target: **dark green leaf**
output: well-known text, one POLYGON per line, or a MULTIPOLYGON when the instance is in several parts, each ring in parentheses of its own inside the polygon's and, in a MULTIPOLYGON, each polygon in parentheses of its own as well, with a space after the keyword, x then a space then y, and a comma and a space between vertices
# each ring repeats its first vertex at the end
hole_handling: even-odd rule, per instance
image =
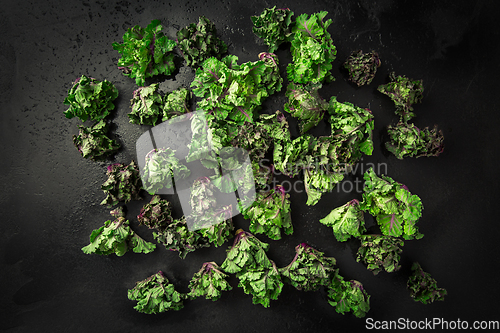
POLYGON ((187 295, 189 298, 194 299, 198 297, 204 297, 207 299, 214 301, 218 300, 221 296, 222 292, 232 290, 232 288, 226 280, 227 276, 215 262, 205 262, 200 270, 194 274, 189 283, 189 287, 190 291, 187 295))
POLYGON ((159 272, 142 281, 137 282, 134 288, 128 290, 128 299, 139 302, 133 307, 139 312, 149 314, 155 314, 165 312, 171 310, 179 310, 183 308, 183 300, 185 299, 185 295, 176 291, 174 285, 168 282, 169 281, 162 271, 159 272))
POLYGON ((322 21, 327 14, 326 10, 312 15, 303 14, 298 16, 292 29, 293 34, 291 44, 292 61, 287 67, 288 79, 292 82, 303 84, 328 82, 334 80, 333 76, 331 73, 332 63, 336 56, 336 48, 330 35, 327 29, 332 22, 331 18, 325 21, 322 21))
POLYGON ((409 278, 407 282, 407 287, 410 291, 410 294, 413 299, 420 302, 424 304, 429 304, 435 301, 443 301, 444 297, 447 293, 446 289, 437 287, 437 281, 428 273, 423 270, 418 262, 414 262, 412 266, 412 274, 409 278))
POLYGON ((271 267, 266 267, 260 266, 256 268, 242 271, 236 274, 239 280, 238 286, 243 288, 244 292, 253 296, 252 298, 253 304, 260 304, 266 308, 270 306, 270 300, 276 300, 282 291, 283 283, 279 272, 274 262, 271 261, 272 265, 271 267))
POLYGON ((423 97, 423 81, 410 79, 404 76, 397 76, 396 78, 394 71, 390 75, 391 82, 385 85, 381 85, 376 89, 380 92, 390 97, 396 106, 396 114, 400 116, 400 122, 406 122, 415 116, 413 112, 412 104, 420 103, 423 97))
POLYGON ((127 76, 135 79, 137 85, 144 86, 146 79, 161 74, 166 75, 170 75, 175 71, 176 67, 174 61, 175 56, 173 51, 177 43, 163 34, 161 25, 159 20, 153 20, 145 29, 137 25, 128 29, 123 36, 123 45, 116 42, 112 44, 113 49, 120 53, 121 57, 118 61, 118 68, 127 76))
POLYGON ((361 245, 357 253, 356 261, 365 263, 368 269, 375 275, 384 270, 389 273, 394 272, 400 269, 399 262, 402 249, 400 248, 404 245, 404 241, 390 236, 380 235, 360 235, 361 245))
POLYGON ((388 127, 389 141, 385 143, 385 147, 399 159, 403 159, 405 157, 422 157, 437 156, 443 152, 444 146, 444 138, 442 132, 437 130, 437 126, 430 130, 427 127, 421 130, 412 123, 399 122, 396 126, 389 125, 388 127))
POLYGON ((235 238, 232 246, 228 249, 226 258, 221 266, 224 271, 228 273, 234 273, 263 268, 270 268, 273 266, 271 260, 267 257, 266 252, 269 248, 268 244, 261 241, 252 234, 241 229, 238 229, 235 234, 235 238))
POLYGON ((291 30, 292 16, 295 14, 287 8, 282 8, 276 9, 276 6, 271 8, 267 8, 258 16, 252 16, 251 19, 253 26, 252 30, 258 37, 263 39, 265 43, 269 47, 268 52, 274 53, 282 43, 289 41, 291 34, 291 30))
POLYGON ((374 51, 368 53, 364 53, 360 50, 356 50, 358 51, 353 51, 344 64, 344 68, 348 69, 349 76, 349 80, 354 83, 358 86, 367 85, 371 83, 376 73, 377 68, 381 66, 381 62, 379 58, 378 53, 374 51))
POLYGON ((109 208, 121 202, 129 202, 132 200, 141 200, 140 191, 142 188, 142 184, 138 169, 134 161, 133 161, 128 165, 117 163, 107 166, 107 173, 108 179, 102 184, 101 188, 107 196, 101 203, 101 205, 107 205, 109 208))
POLYGON ((406 239, 419 239, 424 236, 418 230, 417 223, 422 214, 423 206, 419 197, 410 193, 406 186, 395 181, 391 178, 383 175, 380 177, 376 175, 372 167, 364 173, 365 184, 363 196, 363 200, 361 204, 361 209, 369 213, 375 217, 383 234, 390 236, 397 237, 401 236, 406 239))
POLYGON ((247 209, 242 211, 244 218, 250 220, 250 224, 249 228, 251 233, 258 234, 262 233, 274 240, 280 240, 282 228, 285 234, 293 234, 293 227, 291 221, 291 212, 289 199, 290 195, 284 191, 283 186, 278 185, 274 188, 266 192, 259 192, 253 204, 247 209))
POLYGON ((74 82, 63 103, 70 106, 64 113, 67 118, 72 118, 76 116, 84 122, 88 119, 96 121, 104 120, 115 107, 113 102, 118 96, 118 91, 112 83, 106 80, 100 81, 83 75, 74 82))
POLYGON ((121 146, 114 140, 107 137, 107 127, 105 121, 103 119, 91 127, 79 126, 79 132, 78 136, 74 135, 72 141, 84 158, 89 158, 93 160, 97 160, 116 152, 121 146))
POLYGON ((360 282, 355 280, 345 281, 343 277, 338 274, 332 278, 332 282, 328 287, 328 302, 336 308, 336 312, 343 314, 347 312, 352 312, 356 317, 361 318, 365 317, 367 312, 370 310, 370 295, 368 295, 360 282))
POLYGON ((197 24, 192 23, 188 26, 182 29, 177 32, 177 44, 182 53, 187 65, 194 68, 199 67, 203 62, 205 60, 211 57, 215 57, 219 59, 227 50, 227 45, 217 37, 217 33, 215 25, 208 19, 204 16, 200 16, 197 24))
POLYGON ((346 204, 334 209, 324 218, 319 220, 320 222, 332 228, 337 241, 342 242, 348 240, 351 236, 358 237, 366 230, 363 212, 359 207, 359 203, 355 198, 346 204))
POLYGON ((109 220, 105 222, 103 226, 93 231, 90 237, 90 244, 82 248, 82 251, 86 254, 92 254, 107 255, 115 253, 118 256, 123 256, 130 248, 136 253, 151 253, 157 246, 146 241, 145 241, 131 230, 129 226, 129 221, 123 217, 119 217, 113 221, 109 220))
POLYGON ((279 269, 285 281, 299 290, 312 291, 318 290, 320 286, 328 286, 332 277, 338 273, 338 269, 335 268, 336 262, 335 258, 331 257, 325 257, 323 252, 321 252, 304 243, 302 243, 295 247, 296 254, 293 260, 288 266, 279 269))

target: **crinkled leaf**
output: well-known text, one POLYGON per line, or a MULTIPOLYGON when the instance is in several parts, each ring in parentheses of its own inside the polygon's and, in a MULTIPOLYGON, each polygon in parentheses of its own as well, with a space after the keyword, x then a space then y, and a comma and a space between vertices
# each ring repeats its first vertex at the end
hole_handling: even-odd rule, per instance
POLYGON ((412 104, 420 103, 423 97, 423 81, 410 79, 405 76, 396 76, 394 72, 391 72, 389 77, 391 82, 384 85, 381 85, 376 89, 380 92, 390 97, 396 106, 396 114, 400 116, 400 122, 407 122, 414 117, 412 104))
POLYGON ((217 33, 215 25, 210 20, 204 16, 200 16, 197 24, 192 23, 188 26, 182 29, 177 32, 177 44, 188 66, 195 68, 200 66, 203 62, 205 60, 211 57, 215 57, 219 59, 227 50, 227 45, 217 37, 217 33))
POLYGON ((323 224, 332 227, 336 240, 342 242, 347 240, 352 237, 359 237, 366 229, 364 225, 364 217, 363 212, 360 208, 359 203, 355 198, 349 202, 332 210, 326 217, 319 220, 323 224))
POLYGON ((190 112, 189 104, 191 99, 191 91, 185 88, 180 87, 180 88, 174 90, 164 96, 164 103, 162 121, 165 121, 183 114, 190 112))
POLYGON ((308 84, 306 85, 290 82, 287 87, 286 96, 288 98, 288 102, 284 106, 285 111, 289 112, 294 117, 299 119, 299 125, 300 133, 302 134, 314 127, 322 120, 325 113, 328 109, 328 103, 319 95, 318 90, 322 87, 322 83, 308 84))
POLYGON ((159 272, 142 281, 137 282, 134 288, 128 290, 128 300, 138 301, 134 308, 139 312, 149 314, 155 314, 165 312, 171 310, 179 310, 183 308, 183 300, 185 299, 185 295, 176 291, 174 285, 169 282, 169 281, 162 271, 159 272))
POLYGON ((93 160, 97 160, 107 156, 117 151, 121 146, 114 140, 107 137, 107 127, 105 121, 102 120, 90 127, 79 126, 79 132, 78 136, 74 135, 73 138, 73 142, 81 154, 85 158, 89 158, 93 160))
POLYGON ((312 15, 303 14, 298 16, 292 29, 293 34, 291 44, 292 61, 287 67, 288 79, 292 82, 304 84, 309 83, 319 83, 328 82, 334 80, 333 76, 331 73, 332 63, 336 56, 336 48, 330 35, 327 29, 332 22, 331 18, 325 21, 322 21, 327 14, 326 10, 312 15))
POLYGON ((344 64, 344 68, 348 69, 349 76, 349 80, 358 86, 367 85, 371 83, 376 73, 377 68, 381 66, 381 62, 377 52, 373 51, 367 53, 363 53, 361 49, 356 51, 353 51, 344 64))
POLYGON ((232 288, 229 284, 226 279, 228 275, 224 273, 220 267, 214 262, 205 262, 200 270, 194 274, 189 283, 189 287, 190 291, 187 295, 190 299, 194 299, 198 297, 204 297, 207 299, 214 301, 218 300, 221 296, 222 292, 232 290, 232 288))
POLYGON ((200 234, 194 231, 190 231, 186 222, 185 217, 174 220, 164 228, 152 234, 156 241, 164 245, 167 250, 175 251, 178 252, 180 258, 184 259, 188 253, 195 251, 197 249, 210 246, 209 241, 200 234))
POLYGON ((158 90, 159 85, 156 83, 149 86, 141 87, 137 89, 133 92, 133 97, 130 102, 132 111, 128 115, 131 123, 143 125, 150 125, 154 126, 158 123, 162 121, 163 111, 163 99, 158 90))
POLYGON ((276 300, 282 291, 283 283, 279 272, 274 262, 271 261, 272 265, 271 267, 262 267, 262 266, 252 269, 245 270, 237 274, 239 281, 238 286, 243 288, 244 292, 253 296, 252 299, 253 304, 260 304, 266 308, 270 306, 270 300, 276 300))
POLYGON ((207 177, 200 177, 194 181, 191 191, 190 199, 191 213, 188 217, 192 225, 191 229, 194 230, 203 237, 216 246, 222 245, 231 235, 234 229, 232 218, 232 205, 221 207, 217 206, 217 202, 214 193, 215 187, 211 180, 207 177))
POLYGON ((163 28, 159 20, 153 20, 145 29, 137 25, 128 29, 123 36, 123 44, 115 42, 112 45, 113 49, 120 53, 121 57, 118 61, 118 68, 122 71, 124 75, 135 79, 136 84, 144 87, 146 79, 161 74, 166 75, 170 75, 176 70, 176 66, 174 62, 175 55, 173 51, 177 43, 165 36, 161 30, 163 28))
POLYGON ((171 188, 173 185, 174 179, 178 181, 184 179, 190 175, 190 170, 175 157, 175 150, 168 148, 158 148, 150 151, 145 157, 145 164, 142 177, 144 189, 153 195, 163 188, 171 188))
POLYGON ((268 52, 275 52, 282 43, 289 41, 292 34, 291 29, 292 17, 294 14, 289 8, 282 8, 276 9, 276 6, 271 8, 267 8, 258 16, 252 16, 251 19, 253 26, 252 30, 254 34, 263 39, 266 45, 268 45, 268 52))
POLYGON ((200 68, 196 70, 195 77, 191 85, 194 94, 202 99, 197 103, 197 108, 211 113, 218 120, 231 120, 241 124, 246 121, 253 122, 255 117, 255 113, 260 107, 265 98, 277 91, 281 90, 282 80, 279 74, 278 59, 274 54, 260 53, 258 61, 245 63, 238 65, 236 56, 231 55, 219 60, 214 57, 205 60, 200 68))
POLYGON ((335 268, 336 262, 335 258, 331 257, 325 257, 323 252, 321 252, 304 243, 302 243, 295 247, 296 255, 290 264, 285 267, 279 269, 279 270, 283 277, 284 281, 290 284, 299 290, 310 291, 318 290, 320 286, 327 286, 330 282, 331 277, 338 273, 338 269, 335 268))
POLYGON ((336 312, 343 314, 347 312, 352 312, 356 317, 361 318, 365 317, 367 312, 370 310, 370 297, 365 290, 360 282, 355 280, 345 281, 343 277, 339 275, 332 277, 332 281, 327 290, 328 294, 328 302, 336 308, 336 312))
POLYGON ((121 202, 129 202, 132 200, 141 200, 140 191, 142 188, 142 184, 139 172, 134 161, 133 161, 128 165, 117 163, 107 166, 107 173, 108 179, 102 184, 101 188, 107 196, 101 203, 101 205, 107 205, 109 208, 121 202))
POLYGON ((401 247, 404 245, 404 241, 391 236, 381 235, 360 235, 361 245, 357 252, 356 260, 367 265, 367 268, 375 275, 384 270, 389 273, 400 269, 399 263, 400 255, 402 251, 401 247))
POLYGON ((281 239, 281 233, 282 229, 285 234, 293 234, 293 226, 291 222, 291 212, 289 199, 290 195, 284 191, 283 186, 278 185, 274 188, 266 192, 259 192, 253 204, 242 212, 245 219, 250 219, 250 224, 249 229, 251 233, 258 234, 262 233, 274 240, 278 240, 281 239))
POLYGON ((103 226, 93 231, 90 237, 90 244, 82 248, 82 251, 86 254, 91 254, 93 253, 103 255, 115 254, 118 256, 122 256, 130 249, 137 253, 151 253, 156 247, 156 245, 144 240, 132 231, 129 225, 129 221, 123 217, 119 217, 113 221, 109 220, 105 222, 103 226))
POLYGON ((83 122, 88 119, 90 120, 99 121, 105 119, 115 107, 113 101, 117 98, 119 93, 116 87, 110 82, 106 80, 101 81, 83 75, 75 81, 69 91, 67 96, 64 100, 64 104, 70 106, 64 113, 67 119, 68 118, 78 117, 83 122))
POLYGON ((435 301, 443 301, 444 297, 447 293, 446 289, 437 287, 437 281, 428 273, 423 270, 418 262, 414 262, 412 266, 412 274, 409 278, 407 282, 407 287, 410 291, 410 294, 413 299, 420 302, 424 304, 429 304, 435 301))
POLYGON ((235 238, 232 246, 228 249, 226 258, 221 266, 224 271, 228 273, 236 273, 259 268, 272 268, 272 261, 267 257, 266 252, 269 248, 269 244, 263 242, 249 232, 240 229, 235 232, 235 238))
POLYGON ((406 239, 419 239, 424 236, 418 230, 417 223, 422 214, 423 206, 419 197, 410 193, 406 186, 393 180, 392 178, 382 175, 381 177, 377 176, 372 167, 364 173, 365 183, 363 196, 363 200, 361 204, 361 209, 369 213, 375 217, 383 234, 396 237, 401 236, 406 239))
POLYGON ((444 138, 441 130, 437 131, 437 126, 430 130, 427 127, 421 130, 412 123, 400 122, 394 126, 390 125, 387 127, 389 137, 389 141, 385 143, 385 147, 399 159, 403 159, 405 157, 422 157, 437 156, 443 152, 444 146, 444 138))
POLYGON ((163 199, 158 195, 154 195, 151 199, 151 201, 142 207, 140 213, 137 217, 138 220, 141 225, 144 225, 151 229, 156 229, 160 231, 169 226, 173 221, 170 202, 167 200, 163 199))
POLYGON ((374 127, 373 115, 369 109, 364 109, 347 102, 341 102, 337 101, 336 97, 332 96, 329 103, 330 120, 332 133, 334 137, 338 138, 343 142, 350 152, 350 159, 349 163, 353 165, 360 158, 362 154, 371 155, 373 150, 373 145, 372 134, 374 127))

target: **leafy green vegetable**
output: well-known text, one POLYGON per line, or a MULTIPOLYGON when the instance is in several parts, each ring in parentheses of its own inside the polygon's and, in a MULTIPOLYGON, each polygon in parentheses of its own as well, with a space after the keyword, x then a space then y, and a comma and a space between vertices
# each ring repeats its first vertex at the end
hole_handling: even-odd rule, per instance
POLYGON ((117 98, 119 93, 115 86, 110 82, 106 80, 101 81, 83 75, 75 81, 69 91, 67 96, 64 100, 64 104, 70 106, 64 113, 67 119, 68 118, 78 117, 83 122, 88 119, 96 121, 104 120, 115 107, 113 101, 117 98))
POLYGON ((307 205, 314 205, 319 201, 323 193, 329 192, 344 178, 344 174, 353 168, 363 154, 371 155, 373 149, 372 132, 374 127, 373 116, 369 110, 360 108, 347 102, 343 103, 337 101, 333 96, 326 107, 331 115, 332 135, 328 136, 316 137, 309 135, 304 135, 292 140, 275 140, 274 145, 273 157, 274 167, 279 171, 291 177, 297 176, 303 169, 305 189, 308 195, 307 205))
POLYGON ((399 262, 400 258, 400 254, 402 251, 401 247, 404 245, 404 241, 391 236, 379 235, 363 235, 359 237, 361 241, 361 245, 357 253, 357 262, 362 261, 373 274, 377 275, 380 271, 384 270, 389 273, 394 272, 400 269, 399 262))
POLYGON ((360 208, 359 200, 353 199, 347 203, 334 209, 324 218, 319 220, 321 223, 333 228, 333 232, 337 240, 341 242, 348 240, 351 236, 355 237, 359 237, 362 233, 366 231, 363 212, 360 208))
POLYGON ((139 172, 134 161, 127 165, 116 163, 108 166, 106 174, 109 178, 102 184, 101 188, 107 196, 101 203, 101 205, 107 205, 109 208, 121 202, 129 202, 132 200, 141 200, 140 191, 142 188, 142 184, 139 172))
POLYGON ((361 157, 363 153, 367 155, 371 155, 373 151, 373 147, 372 132, 374 128, 374 124, 373 115, 369 109, 364 109, 347 102, 341 102, 337 101, 336 97, 332 96, 329 103, 330 120, 332 132, 332 136, 340 139, 344 147, 346 158, 338 160, 352 167, 361 157))
POLYGON ((125 217, 125 213, 123 208, 122 206, 118 206, 109 212, 114 217, 116 218, 121 217, 125 217))
POLYGON ((412 104, 420 103, 423 97, 423 81, 410 79, 405 76, 398 76, 396 77, 394 72, 391 72, 389 77, 391 81, 389 84, 381 85, 376 89, 380 92, 390 97, 396 106, 396 114, 400 116, 400 122, 406 122, 415 116, 413 112, 412 104))
POLYGON ((159 84, 155 83, 145 87, 140 87, 133 92, 133 97, 131 100, 131 106, 132 110, 128 115, 131 123, 143 125, 150 125, 154 126, 158 123, 162 121, 163 111, 163 99, 158 90, 159 84))
POLYGON ((156 241, 164 245, 167 250, 175 251, 178 252, 180 258, 184 259, 187 254, 201 248, 210 246, 209 241, 200 234, 195 231, 190 231, 187 225, 185 217, 180 218, 182 219, 175 219, 165 227, 161 228, 157 232, 153 232, 153 236, 156 241))
POLYGON ((271 299, 276 301, 282 290, 283 283, 278 269, 273 261, 271 261, 272 267, 267 267, 259 266, 258 268, 250 269, 237 273, 239 281, 238 287, 243 287, 244 293, 253 295, 252 300, 254 304, 260 304, 267 308, 270 304, 271 299))
POLYGON ((343 277, 337 274, 332 279, 331 283, 327 288, 328 301, 330 305, 334 306, 337 312, 343 314, 347 312, 352 312, 356 317, 360 318, 365 317, 366 313, 370 310, 370 302, 369 304, 370 297, 365 290, 360 282, 355 280, 345 281, 343 277))
POLYGON ((227 276, 215 262, 205 262, 200 270, 194 274, 189 283, 189 287, 190 291, 187 295, 189 298, 194 299, 198 297, 204 297, 213 301, 219 300, 222 292, 232 290, 232 288, 226 280, 227 276))
POLYGON ((322 286, 329 286, 331 277, 338 273, 338 269, 335 268, 336 262, 335 258, 331 257, 325 257, 323 252, 317 250, 305 243, 302 243, 295 247, 296 255, 290 264, 283 268, 278 269, 283 277, 284 281, 290 284, 299 290, 308 291, 316 291, 322 286))
POLYGON ((435 301, 443 301, 444 297, 447 293, 446 289, 437 287, 437 281, 428 273, 423 270, 418 262, 414 262, 412 266, 412 274, 409 278, 407 282, 407 286, 410 291, 411 297, 416 301, 418 301, 424 304, 429 304, 435 301))
POLYGON ((271 300, 276 300, 282 289, 283 284, 278 270, 274 262, 267 257, 266 252, 269 248, 269 244, 262 242, 252 234, 241 229, 235 232, 235 238, 232 246, 228 249, 226 258, 221 266, 227 273, 235 273, 239 280, 239 286, 243 288, 245 293, 253 295, 253 304, 261 304, 265 307, 269 307, 271 300))
POLYGON ((175 150, 168 148, 160 148, 151 150, 145 157, 145 163, 143 175, 142 177, 144 189, 153 195, 163 188, 171 188, 174 184, 174 178, 176 181, 184 179, 190 175, 190 170, 175 157, 175 150))
POLYGON ((213 57, 204 61, 201 67, 196 70, 194 79, 191 85, 194 95, 202 99, 197 103, 197 108, 211 113, 216 119, 225 120, 232 120, 240 124, 245 121, 253 122, 255 117, 254 112, 259 109, 263 101, 274 92, 281 90, 282 84, 282 79, 279 74, 278 59, 274 54, 261 53, 258 61, 244 63, 240 65, 237 64, 238 57, 231 55, 227 56, 220 60, 213 57))
POLYGON ((266 252, 269 248, 269 244, 263 242, 253 235, 252 234, 241 229, 238 229, 235 234, 235 238, 232 246, 228 249, 226 258, 221 266, 224 271, 231 274, 236 273, 244 272, 248 270, 252 270, 264 268, 271 268, 273 265, 272 261, 267 257, 266 252))
POLYGON ((139 301, 134 308, 139 312, 149 314, 155 314, 165 312, 171 310, 179 310, 183 308, 183 300, 187 297, 175 290, 175 286, 169 282, 169 281, 162 271, 159 272, 142 281, 137 282, 134 288, 128 290, 128 300, 139 301))
POLYGON ((165 121, 177 116, 190 112, 189 104, 191 99, 191 92, 187 89, 182 87, 172 91, 169 93, 167 93, 163 99, 164 101, 163 114, 162 121, 165 121))
POLYGON ((316 204, 321 198, 324 193, 331 192, 335 187, 339 183, 344 179, 344 174, 340 172, 332 171, 328 169, 328 165, 316 169, 308 167, 304 169, 304 184, 307 195, 307 200, 306 204, 311 206, 316 204))
POLYGON ((153 20, 145 29, 137 25, 128 29, 123 36, 123 45, 116 42, 112 44, 113 49, 119 52, 122 56, 118 61, 118 68, 122 71, 124 75, 134 79, 138 86, 145 86, 145 79, 161 74, 166 75, 170 75, 175 71, 176 67, 174 62, 175 54, 172 52, 176 46, 176 42, 168 38, 162 31, 162 26, 159 20, 153 20))
POLYGON ((182 29, 177 32, 177 44, 188 66, 195 68, 200 66, 203 61, 211 57, 220 58, 223 54, 227 52, 227 45, 217 37, 217 33, 215 25, 208 19, 204 16, 200 16, 197 24, 192 23, 188 26, 182 29))
POLYGON ((252 123, 246 122, 243 125, 238 127, 238 131, 234 138, 229 145, 243 149, 248 152, 249 157, 253 161, 259 161, 263 159, 270 146, 271 146, 272 140, 269 134, 266 130, 264 126, 259 122, 252 123))
POLYGON ((344 64, 344 68, 348 69, 349 76, 349 80, 354 83, 358 86, 367 85, 371 83, 376 73, 377 68, 381 66, 381 62, 377 52, 373 51, 367 53, 363 53, 360 49, 356 51, 353 51, 344 64))
POLYGON ((82 251, 86 254, 90 254, 94 253, 100 255, 108 255, 114 253, 118 256, 123 256, 130 248, 136 253, 150 253, 156 248, 155 244, 146 241, 132 231, 129 225, 129 221, 123 217, 119 217, 113 221, 109 220, 105 222, 103 226, 93 231, 90 236, 90 244, 82 248, 82 251))
POLYGON ((274 113, 270 114, 260 114, 259 118, 259 122, 273 140, 290 140, 290 136, 289 125, 287 120, 283 113, 278 110, 274 113))
POLYGON ((309 18, 306 13, 298 16, 292 29, 293 36, 291 42, 292 61, 287 67, 288 79, 292 82, 304 84, 309 83, 319 83, 328 82, 334 80, 333 76, 331 73, 332 63, 336 56, 336 48, 330 35, 327 30, 332 21, 331 19, 323 21, 328 12, 322 10, 321 12, 312 14, 309 18))
POLYGON ((73 138, 73 143, 84 158, 88 158, 95 160, 102 158, 115 152, 120 148, 120 145, 114 140, 107 137, 107 126, 106 121, 102 120, 90 127, 79 126, 79 132, 78 136, 74 135, 73 138))
POLYGON ((420 198, 416 195, 411 194, 406 186, 393 180, 392 178, 385 176, 377 177, 372 167, 364 173, 365 184, 363 196, 363 200, 361 204, 361 209, 368 212, 375 217, 383 234, 390 236, 397 237, 401 236, 407 240, 415 238, 419 239, 424 236, 419 232, 416 224, 421 216, 423 207, 420 198))
POLYGON ((310 135, 304 134, 292 140, 282 140, 284 141, 277 140, 274 142, 273 161, 275 169, 290 177, 293 177, 299 174, 306 165, 304 159, 308 152, 313 149, 317 142, 316 138, 310 135))
POLYGON ((385 147, 399 159, 409 156, 410 157, 437 156, 443 152, 444 146, 444 138, 441 130, 437 131, 437 126, 430 130, 427 127, 421 130, 411 123, 406 123, 400 122, 394 126, 389 125, 387 129, 391 141, 385 143, 385 147))
POLYGON ((313 128, 321 121, 329 106, 327 102, 319 95, 318 90, 322 87, 322 83, 315 83, 304 85, 291 82, 287 87, 286 96, 288 98, 288 102, 284 106, 285 111, 289 112, 294 117, 299 119, 299 124, 300 134, 303 134, 313 128))
POLYGON ((293 227, 291 222, 290 203, 289 199, 290 195, 284 191, 284 187, 278 184, 275 188, 265 192, 259 192, 252 206, 242 212, 245 219, 250 219, 250 224, 249 229, 251 233, 258 234, 262 233, 274 240, 278 240, 281 239, 281 228, 287 234, 293 234, 293 227))
POLYGON ((267 8, 258 16, 252 16, 251 19, 253 26, 252 30, 254 34, 263 39, 266 45, 268 45, 268 52, 273 53, 278 49, 279 45, 290 40, 292 34, 291 29, 292 17, 294 14, 289 8, 281 8, 277 10, 275 6, 271 8, 267 8))
POLYGON ((156 229, 160 231, 168 227, 173 221, 171 213, 171 206, 169 201, 161 198, 159 195, 154 195, 151 199, 151 201, 142 207, 140 213, 137 217, 137 219, 141 225, 144 225, 151 229, 156 229))
POLYGON ((192 211, 188 217, 189 221, 192 225, 191 230, 194 230, 216 246, 222 245, 230 237, 234 227, 232 221, 232 205, 222 207, 218 207, 214 193, 214 186, 208 177, 201 177, 195 180, 191 188, 190 203, 192 211))

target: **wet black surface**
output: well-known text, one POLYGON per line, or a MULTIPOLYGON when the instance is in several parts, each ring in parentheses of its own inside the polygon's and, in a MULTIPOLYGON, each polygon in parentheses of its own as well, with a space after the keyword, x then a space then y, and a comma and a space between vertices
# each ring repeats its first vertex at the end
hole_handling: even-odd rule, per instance
MULTIPOLYGON (((498 320, 498 233, 496 207, 499 179, 497 174, 499 141, 497 114, 499 106, 498 83, 499 30, 496 23, 500 7, 496 1, 310 1, 306 2, 228 1, 137 2, 121 1, 19 1, 3 5, 0 10, 0 121, 1 125, 0 196, 1 217, 0 248, 0 328, 13 332, 141 332, 162 330, 168 332, 352 332, 365 330, 366 320, 336 313, 322 292, 304 293, 285 286, 279 298, 267 309, 251 303, 251 296, 244 294, 233 276, 230 282, 234 288, 215 303, 202 299, 186 302, 184 310, 153 316, 136 313, 127 297, 127 289, 160 269, 184 293, 190 278, 205 261, 223 262, 226 247, 203 249, 190 254, 184 260, 160 247, 150 255, 127 253, 124 257, 84 255, 80 249, 87 244, 90 233, 110 217, 107 209, 99 204, 105 197, 99 186, 106 180, 105 167, 112 162, 128 163, 135 158, 135 142, 147 128, 128 123, 129 101, 136 84, 115 68, 119 55, 111 46, 132 25, 146 26, 152 19, 160 19, 168 36, 174 37, 176 31, 204 15, 215 23, 222 39, 229 44, 229 52, 238 56, 240 62, 257 60, 257 53, 267 50, 251 32, 250 16, 275 5, 292 9, 296 16, 326 10, 333 23, 329 29, 338 51, 333 73, 337 79, 320 90, 323 97, 337 96, 339 100, 370 108, 375 116, 375 152, 359 165, 358 176, 373 163, 384 173, 401 182, 422 198, 425 208, 419 224, 424 239, 405 243, 400 272, 375 276, 354 260, 357 242, 338 243, 329 229, 317 222, 333 208, 362 195, 346 186, 324 196, 315 207, 307 207, 305 193, 292 193, 292 216, 295 232, 279 241, 258 237, 271 244, 269 255, 281 268, 293 258, 295 245, 305 241, 337 259, 342 276, 361 281, 371 296, 371 310, 366 317, 377 321, 407 319, 414 321, 437 318, 455 321, 498 320), (100 163, 83 159, 71 142, 80 120, 65 118, 63 101, 72 82, 82 74, 113 82, 120 92, 112 118, 112 131, 124 148, 113 158, 100 163), (424 81, 424 100, 415 107, 417 127, 438 124, 445 136, 446 149, 440 157, 398 160, 381 149, 384 128, 395 120, 393 103, 375 88, 386 82, 390 71, 424 81), (377 50, 383 64, 370 86, 357 88, 348 83, 339 67, 354 49, 377 50), (449 292, 444 301, 425 306, 412 300, 405 286, 412 260, 417 261, 449 292)), ((135 217, 150 197, 144 194, 144 200, 126 205, 133 230, 152 242, 151 231, 138 225, 135 217)), ((159 83, 163 92, 191 84, 193 72, 184 66, 176 76, 159 83)), ((283 110, 284 90, 264 103, 264 112, 283 110)), ((291 58, 286 46, 277 51, 285 77, 285 67, 291 58)), ((312 133, 319 134, 329 127, 324 122, 312 133)), ((249 223, 237 217, 236 226, 246 228, 249 223)))

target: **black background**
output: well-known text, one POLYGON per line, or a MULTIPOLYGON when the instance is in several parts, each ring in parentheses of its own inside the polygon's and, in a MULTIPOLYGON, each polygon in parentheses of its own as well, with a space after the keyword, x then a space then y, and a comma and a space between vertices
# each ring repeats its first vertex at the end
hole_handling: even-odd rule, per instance
MULTIPOLYGON (((254 61, 266 48, 252 32, 250 18, 273 6, 290 8, 297 15, 327 10, 333 22, 329 29, 338 51, 333 73, 337 80, 322 87, 321 94, 326 100, 335 95, 339 100, 370 108, 375 115, 374 154, 364 158, 356 175, 347 178, 348 182, 359 178, 370 163, 387 167, 387 175, 404 184, 422 199, 425 208, 419 224, 424 239, 404 243, 401 271, 390 274, 383 272, 375 276, 354 259, 358 244, 354 240, 337 243, 330 229, 317 222, 332 209, 362 195, 346 186, 324 196, 316 206, 306 207, 306 193, 291 193, 294 234, 276 242, 262 236, 258 237, 271 244, 269 256, 282 268, 294 257, 294 247, 303 241, 336 258, 343 277, 360 280, 371 295, 371 309, 366 318, 380 321, 404 319, 415 321, 437 318, 453 321, 500 320, 498 309, 498 213, 498 126, 499 98, 498 81, 499 30, 496 22, 500 7, 498 1, 280 1, 274 2, 260 1, 37 1, 21 0, 0 6, 0 118, 1 122, 0 201, 0 328, 13 332, 156 332, 346 332, 365 331, 366 320, 336 313, 322 292, 304 293, 286 285, 278 300, 268 308, 253 304, 231 276, 233 289, 216 302, 200 299, 186 302, 183 310, 156 315, 138 314, 133 308, 135 303, 127 299, 127 291, 137 282, 160 270, 184 293, 191 277, 205 261, 223 262, 227 246, 196 251, 183 259, 159 246, 149 255, 127 253, 124 257, 87 255, 81 251, 91 232, 110 218, 107 208, 98 204, 105 198, 100 186, 106 180, 105 169, 110 162, 128 163, 135 158, 135 141, 148 127, 128 123, 129 101, 136 86, 134 80, 123 76, 116 66, 119 55, 111 46, 132 25, 146 26, 152 19, 160 19, 169 38, 203 14, 216 24, 220 36, 229 46, 229 53, 239 56, 239 62, 254 61), (65 119, 63 101, 73 81, 83 74, 113 82, 121 92, 110 120, 112 134, 124 147, 118 154, 104 162, 84 160, 72 144, 72 135, 78 132, 79 119, 65 119), (391 71, 425 82, 423 103, 415 106, 417 127, 438 125, 445 135, 445 151, 440 157, 398 160, 383 149, 384 128, 397 120, 391 100, 375 90, 378 85, 386 83, 391 71), (378 51, 383 64, 371 85, 358 88, 348 83, 340 67, 350 53, 357 49, 378 51), (417 261, 449 292, 444 301, 425 306, 412 300, 406 287, 412 261, 417 261)), ((126 204, 132 228, 145 239, 153 241, 150 230, 138 224, 136 216, 151 196, 143 194, 144 200, 126 204)), ((167 92, 181 86, 188 87, 195 73, 184 65, 175 77, 161 81, 160 89, 167 92)), ((284 90, 265 101, 263 112, 283 111, 284 90)), ((291 59, 287 45, 278 50, 283 78, 287 64, 291 59)), ((329 130, 325 120, 311 133, 319 135, 329 130)), ((248 222, 237 216, 235 226, 248 229, 248 222)), ((297 134, 296 123, 290 120, 293 135, 297 134)))

